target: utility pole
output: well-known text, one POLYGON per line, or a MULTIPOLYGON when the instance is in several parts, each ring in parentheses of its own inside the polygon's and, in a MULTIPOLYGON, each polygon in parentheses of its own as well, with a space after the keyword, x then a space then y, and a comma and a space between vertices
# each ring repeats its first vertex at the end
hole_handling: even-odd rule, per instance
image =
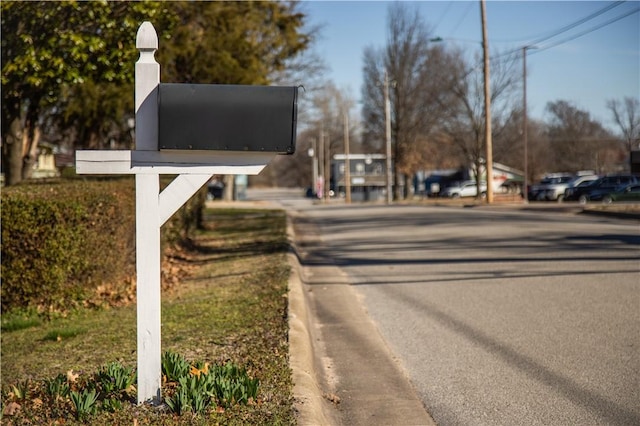
POLYGON ((320 172, 320 176, 321 175, 319 179, 321 182, 319 198, 323 201, 325 201, 325 195, 326 175, 324 159, 325 155, 324 138, 324 131, 322 128, 319 135, 318 158, 320 172))
POLYGON ((523 65, 523 131, 524 153, 524 168, 523 191, 524 204, 528 204, 528 193, 527 189, 528 185, 528 123, 527 100, 527 72, 526 57, 528 49, 535 49, 538 47, 529 45, 522 47, 523 65))
POLYGON ((351 203, 351 184, 350 175, 349 140, 349 114, 347 109, 344 114, 344 137, 345 159, 344 179, 345 185, 345 203, 351 203))
MULTIPOLYGON (((331 141, 329 137, 329 140, 325 142, 324 147, 325 148, 324 163, 325 184, 324 189, 325 195, 325 199, 328 203, 331 198, 331 146, 330 148, 331 141)), ((323 136, 327 136, 324 133, 323 131, 323 136)))
POLYGON ((493 203, 493 170, 492 147, 491 114, 490 78, 489 59, 489 53, 487 29, 486 18, 486 7, 485 0, 480 0, 482 27, 483 48, 484 66, 484 86, 485 108, 485 128, 486 150, 486 159, 485 164, 487 183, 487 204, 493 203))
POLYGON ((388 73, 385 69, 384 82, 385 115, 386 153, 386 180, 387 204, 392 204, 392 169, 391 146, 391 124, 390 109, 389 86, 389 78, 388 73))
POLYGON ((528 204, 528 136, 527 101, 527 90, 526 85, 527 85, 526 62, 526 53, 528 46, 524 46, 522 49, 523 63, 523 131, 524 153, 524 172, 522 192, 524 204, 528 204))

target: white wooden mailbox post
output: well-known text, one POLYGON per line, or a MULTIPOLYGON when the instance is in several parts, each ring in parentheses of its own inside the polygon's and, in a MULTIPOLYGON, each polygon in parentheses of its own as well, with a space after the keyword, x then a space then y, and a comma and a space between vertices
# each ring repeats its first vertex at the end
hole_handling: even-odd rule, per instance
MULTIPOLYGON (((161 401, 161 268, 160 227, 196 192, 215 174, 258 174, 278 152, 245 148, 236 150, 231 146, 227 150, 177 149, 161 151, 159 145, 159 118, 160 66, 156 61, 154 55, 159 46, 157 34, 151 22, 144 22, 138 30, 135 44, 141 55, 135 65, 135 77, 136 149, 132 151, 125 150, 107 151, 76 151, 76 169, 78 174, 136 174, 136 262, 137 284, 137 338, 138 404, 150 400, 161 401), (161 174, 178 175, 163 191, 159 192, 159 178, 161 174)), ((291 153, 295 137, 295 87, 294 92, 292 123, 293 139, 285 153, 291 153)), ((189 86, 185 92, 193 92, 193 88, 189 86)), ((191 146, 187 140, 185 146, 191 146)))

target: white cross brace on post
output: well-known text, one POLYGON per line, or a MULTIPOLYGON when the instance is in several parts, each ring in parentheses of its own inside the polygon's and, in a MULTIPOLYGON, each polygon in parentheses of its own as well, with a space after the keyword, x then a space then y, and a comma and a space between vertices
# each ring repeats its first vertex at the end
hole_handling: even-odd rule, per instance
POLYGON ((158 87, 160 83, 160 66, 153 57, 158 47, 157 34, 151 22, 144 22, 138 30, 135 44, 141 55, 135 65, 136 150, 130 151, 76 151, 76 170, 78 174, 136 174, 136 263, 137 285, 137 342, 138 404, 148 401, 161 402, 161 268, 160 227, 215 174, 258 174, 274 156, 276 152, 198 151, 179 151, 159 152, 158 147, 158 87), (178 175, 163 191, 159 192, 159 174, 174 174, 178 175))

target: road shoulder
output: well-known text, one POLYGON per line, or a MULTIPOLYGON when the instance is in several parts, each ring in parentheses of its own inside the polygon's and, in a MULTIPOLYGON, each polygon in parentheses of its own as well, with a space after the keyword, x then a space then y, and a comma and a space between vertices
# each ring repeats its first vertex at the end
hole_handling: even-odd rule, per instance
POLYGON ((345 274, 333 265, 314 261, 312 253, 307 253, 306 249, 314 250, 309 241, 318 242, 318 236, 307 221, 302 228, 294 215, 290 219, 290 229, 294 249, 293 266, 299 273, 293 272, 290 294, 291 365, 294 375, 296 407, 300 415, 299 424, 393 425, 397 424, 430 425, 435 424, 425 409, 414 388, 359 301, 345 274))

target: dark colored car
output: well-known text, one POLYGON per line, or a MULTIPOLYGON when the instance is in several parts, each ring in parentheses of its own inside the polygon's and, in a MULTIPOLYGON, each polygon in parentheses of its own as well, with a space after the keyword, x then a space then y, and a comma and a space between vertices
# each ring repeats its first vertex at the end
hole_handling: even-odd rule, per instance
POLYGON ((207 197, 209 200, 222 199, 224 191, 224 183, 215 179, 209 182, 207 186, 208 190, 207 197))
POLYGON ((640 183, 634 183, 632 184, 624 185, 612 191, 606 192, 598 192, 591 194, 590 201, 601 201, 605 204, 609 204, 613 202, 621 202, 625 201, 630 202, 640 202, 640 183))
POLYGON ((639 182, 640 180, 637 176, 628 174, 616 174, 602 177, 588 185, 575 188, 575 191, 565 200, 570 201, 578 201, 583 204, 591 200, 592 195, 597 196, 601 194, 612 192, 617 188, 626 185, 639 182))

